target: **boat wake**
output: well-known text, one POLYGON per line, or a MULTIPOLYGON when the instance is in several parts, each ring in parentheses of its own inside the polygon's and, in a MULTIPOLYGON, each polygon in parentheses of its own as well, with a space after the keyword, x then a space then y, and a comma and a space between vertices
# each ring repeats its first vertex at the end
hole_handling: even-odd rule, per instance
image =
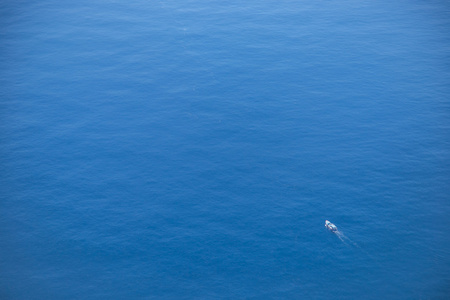
POLYGON ((325 227, 330 231, 336 235, 346 246, 350 247, 354 247, 360 249, 357 251, 360 251, 364 253, 369 258, 381 266, 381 265, 375 257, 370 253, 364 249, 357 243, 348 237, 341 231, 337 228, 338 227, 329 221, 327 219, 325 222, 325 227))
POLYGON ((368 258, 375 262, 377 265, 382 266, 382 264, 378 261, 379 260, 370 253, 364 249, 357 243, 348 237, 342 232, 338 230, 337 230, 333 232, 345 245, 349 247, 353 247, 358 248, 358 251, 360 251, 365 254, 368 258))
POLYGON ((336 235, 343 243, 347 245, 351 245, 356 247, 360 249, 362 249, 356 242, 349 238, 342 232, 338 230, 334 231, 334 232, 336 235))
POLYGON ((349 238, 342 232, 339 230, 338 229, 336 225, 327 220, 325 220, 325 227, 336 235, 344 244, 349 245, 351 244, 352 245, 356 247, 361 249, 361 247, 355 242, 349 238))

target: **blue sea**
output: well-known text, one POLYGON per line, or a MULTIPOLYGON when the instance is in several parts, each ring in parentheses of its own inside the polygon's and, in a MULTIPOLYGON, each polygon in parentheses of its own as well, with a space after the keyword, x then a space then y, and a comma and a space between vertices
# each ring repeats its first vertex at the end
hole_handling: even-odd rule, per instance
POLYGON ((0 6, 0 300, 69 299, 450 299, 450 2, 439 0, 378 0, 264 0, 260 1, 172 0, 78 0, 4 0, 0 6), (324 227, 325 219, 335 223, 339 231, 333 234, 324 227))

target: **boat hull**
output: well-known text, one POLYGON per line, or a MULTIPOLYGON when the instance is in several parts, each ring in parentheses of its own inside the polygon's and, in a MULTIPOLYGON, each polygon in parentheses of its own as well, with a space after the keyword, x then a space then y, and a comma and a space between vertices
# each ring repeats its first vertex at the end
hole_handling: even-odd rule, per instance
POLYGON ((327 220, 325 222, 325 227, 329 230, 334 232, 338 230, 337 229, 336 225, 335 225, 327 220))

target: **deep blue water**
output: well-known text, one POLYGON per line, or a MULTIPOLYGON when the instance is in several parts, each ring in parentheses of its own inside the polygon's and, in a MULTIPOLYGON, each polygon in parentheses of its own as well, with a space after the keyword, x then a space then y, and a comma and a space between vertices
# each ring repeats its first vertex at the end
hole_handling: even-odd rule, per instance
POLYGON ((449 299, 450 291, 450 60, 450 4, 446 1, 394 1, 380 0, 306 1, 270 0, 256 1, 154 0, 105 1, 7 0, 0 4, 1 177, 0 228, 0 299, 449 299), (343 237, 325 230, 325 218, 337 224, 343 237))

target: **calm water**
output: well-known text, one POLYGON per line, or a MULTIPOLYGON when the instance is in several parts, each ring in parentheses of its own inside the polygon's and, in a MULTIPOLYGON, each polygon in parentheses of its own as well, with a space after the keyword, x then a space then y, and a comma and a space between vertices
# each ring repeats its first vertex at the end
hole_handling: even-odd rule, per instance
POLYGON ((368 1, 362 0, 324 1, 207 1, 203 0, 107 1, 6 0, 0 4, 1 177, 0 228, 0 299, 448 299, 450 292, 450 185, 450 57, 450 5, 445 1, 368 1), (325 218, 335 223, 342 233, 334 234, 324 228, 325 218))

